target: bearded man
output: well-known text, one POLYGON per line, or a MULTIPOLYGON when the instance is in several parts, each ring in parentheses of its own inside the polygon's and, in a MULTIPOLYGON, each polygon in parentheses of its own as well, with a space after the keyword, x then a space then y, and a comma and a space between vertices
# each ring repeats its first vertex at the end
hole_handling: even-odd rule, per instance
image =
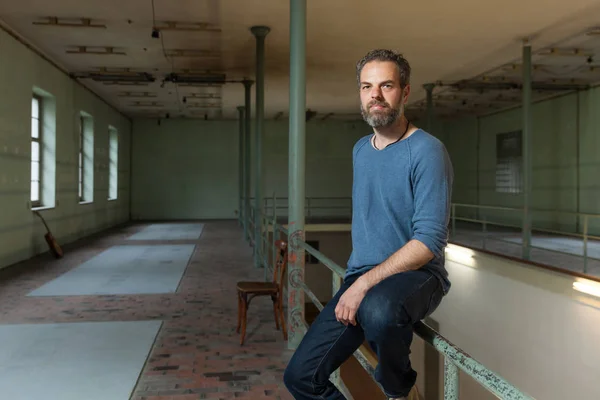
POLYGON ((377 50, 367 53, 358 63, 356 68, 363 118, 374 130, 356 142, 353 149, 352 226, 352 251, 341 288, 313 322, 286 368, 283 380, 291 394, 298 400, 318 399, 337 400, 345 398, 329 380, 330 375, 366 340, 378 357, 375 378, 389 399, 405 399, 415 384, 417 373, 412 369, 409 357, 414 324, 434 312, 451 287, 445 265, 444 250, 447 245, 453 175, 452 165, 445 147, 437 138, 412 124, 403 113, 410 93, 410 65, 402 55, 390 50, 377 50))

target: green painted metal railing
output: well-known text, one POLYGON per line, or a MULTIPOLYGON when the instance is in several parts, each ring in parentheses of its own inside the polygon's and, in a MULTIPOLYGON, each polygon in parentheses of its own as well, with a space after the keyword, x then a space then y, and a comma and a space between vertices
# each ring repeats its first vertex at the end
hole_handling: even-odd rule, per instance
MULTIPOLYGON (((530 396, 524 393, 496 373, 490 370, 468 354, 423 322, 417 322, 414 327, 414 331, 418 336, 444 356, 444 400, 459 400, 459 370, 461 370, 481 385, 488 391, 502 399, 511 400, 534 400, 530 396)), ((282 234, 287 241, 288 232, 286 228, 277 222, 276 208, 272 208, 271 216, 260 212, 263 223, 263 239, 260 243, 269 245, 254 250, 259 252, 259 257, 262 261, 265 272, 265 280, 271 276, 274 261, 276 257, 275 241, 281 239, 282 234), (267 236, 272 233, 271 241, 267 236), (269 261, 269 249, 272 253, 269 261)), ((332 277, 332 294, 338 291, 346 271, 322 253, 303 241, 298 241, 295 245, 312 255, 333 272, 332 277)), ((361 349, 355 351, 354 356, 371 377, 374 378, 374 369, 361 349)), ((305 283, 301 281, 300 286, 309 298, 321 312, 323 305, 305 283)), ((343 393, 347 391, 340 378, 339 369, 331 375, 331 380, 343 393)), ((304 320, 298 322, 308 330, 308 323, 304 320)), ((250 209, 251 218, 255 216, 256 210, 250 209)), ((275 205, 276 201, 275 195, 273 199, 275 205)))
MULTIPOLYGON (((537 233, 544 233, 581 240, 581 251, 566 251, 561 247, 540 246, 524 241, 520 243, 504 238, 498 234, 494 234, 493 229, 508 229, 517 232, 522 229, 522 219, 525 211, 521 208, 452 203, 451 207, 450 228, 450 240, 454 242, 458 237, 468 239, 481 240, 481 249, 492 251, 488 246, 496 241, 514 246, 521 245, 529 248, 525 253, 529 254, 529 249, 536 249, 554 253, 582 258, 582 265, 578 272, 589 274, 589 260, 600 261, 598 256, 590 255, 590 241, 600 241, 600 236, 591 233, 593 225, 600 231, 600 214, 538 209, 528 209, 530 216, 553 214, 552 219, 571 219, 567 223, 573 225, 575 232, 558 229, 549 229, 534 221, 533 231, 537 233), (481 230, 459 229, 457 223, 475 224, 479 226, 481 230), (498 222, 499 218, 516 222, 498 222)), ((351 197, 306 197, 306 217, 321 217, 325 216, 343 218, 351 218, 351 197)), ((271 215, 286 216, 281 210, 287 210, 287 198, 283 197, 264 198, 263 210, 271 215)), ((565 269, 558 265, 554 265, 559 269, 565 269)), ((459 242, 465 245, 470 244, 459 242)))

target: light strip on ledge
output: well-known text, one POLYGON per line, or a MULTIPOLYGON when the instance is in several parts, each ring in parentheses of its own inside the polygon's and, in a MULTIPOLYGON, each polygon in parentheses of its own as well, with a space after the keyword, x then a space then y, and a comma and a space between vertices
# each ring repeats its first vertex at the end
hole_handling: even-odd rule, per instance
POLYGON ((471 265, 473 261, 474 252, 470 249, 452 245, 448 245, 445 250, 450 257, 452 259, 460 263, 471 265))
POLYGON ((573 289, 590 295, 595 296, 600 298, 600 284, 596 282, 591 281, 582 279, 573 282, 573 289))

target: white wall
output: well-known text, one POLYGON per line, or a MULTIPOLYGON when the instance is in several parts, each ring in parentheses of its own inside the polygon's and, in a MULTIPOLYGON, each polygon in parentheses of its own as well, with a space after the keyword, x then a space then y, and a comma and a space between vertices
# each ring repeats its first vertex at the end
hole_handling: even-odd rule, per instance
MULTIPOLYGON (((449 255, 449 259, 463 262, 448 261, 447 266, 452 284, 450 292, 432 317, 439 325, 439 332, 490 369, 498 373, 511 383, 536 399, 553 400, 576 399, 599 399, 600 353, 600 299, 574 291, 572 287, 575 278, 473 252, 467 252, 476 255, 474 259, 464 260, 462 256, 449 255)), ((495 399, 471 379, 461 374, 461 400, 495 399)), ((422 341, 416 338, 413 357, 422 360, 422 341)), ((420 376, 420 389, 424 384, 424 376, 420 376)), ((443 368, 443 359, 438 362, 443 368)), ((422 369, 422 361, 417 362, 422 369)))
POLYGON ((130 121, 0 28, 0 141, 0 268, 31 257, 48 249, 43 237, 45 230, 41 222, 32 212, 30 201, 31 153, 31 96, 36 89, 53 96, 52 117, 44 123, 46 131, 55 138, 46 151, 49 161, 46 185, 52 190, 45 204, 49 207, 41 212, 60 244, 65 244, 111 226, 127 221, 129 217, 129 175, 130 121), (78 117, 82 111, 92 116, 94 121, 93 164, 93 200, 87 204, 79 204, 78 193, 78 117), (116 128, 119 135, 118 199, 108 202, 109 151, 109 126, 116 128))

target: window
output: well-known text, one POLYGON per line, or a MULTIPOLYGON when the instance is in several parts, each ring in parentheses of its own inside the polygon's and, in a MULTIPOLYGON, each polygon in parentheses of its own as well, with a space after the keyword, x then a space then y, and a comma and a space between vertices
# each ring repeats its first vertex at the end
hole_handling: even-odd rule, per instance
POLYGON ((496 138, 496 192, 505 193, 521 193, 522 189, 522 131, 516 131, 498 134, 496 138))
POLYGON ((31 207, 37 209, 42 208, 52 208, 56 206, 56 100, 54 96, 48 92, 38 87, 33 86, 32 90, 31 101, 31 172, 30 199, 31 207))
POLYGON ((35 95, 32 98, 31 121, 31 190, 30 197, 32 206, 37 207, 41 206, 41 198, 42 186, 41 182, 42 172, 42 126, 41 122, 42 116, 42 99, 35 95))
POLYGON ((109 189, 108 200, 116 200, 118 196, 118 131, 114 128, 110 127, 109 130, 109 189))
POLYGON ((79 171, 78 176, 78 197, 80 203, 91 203, 94 199, 94 119, 89 113, 81 112, 79 117, 78 164, 79 171))
POLYGON ((78 166, 79 164, 78 191, 79 201, 82 202, 84 201, 83 183, 84 173, 84 137, 85 139, 84 132, 84 117, 80 115, 79 122, 79 147, 78 166))

